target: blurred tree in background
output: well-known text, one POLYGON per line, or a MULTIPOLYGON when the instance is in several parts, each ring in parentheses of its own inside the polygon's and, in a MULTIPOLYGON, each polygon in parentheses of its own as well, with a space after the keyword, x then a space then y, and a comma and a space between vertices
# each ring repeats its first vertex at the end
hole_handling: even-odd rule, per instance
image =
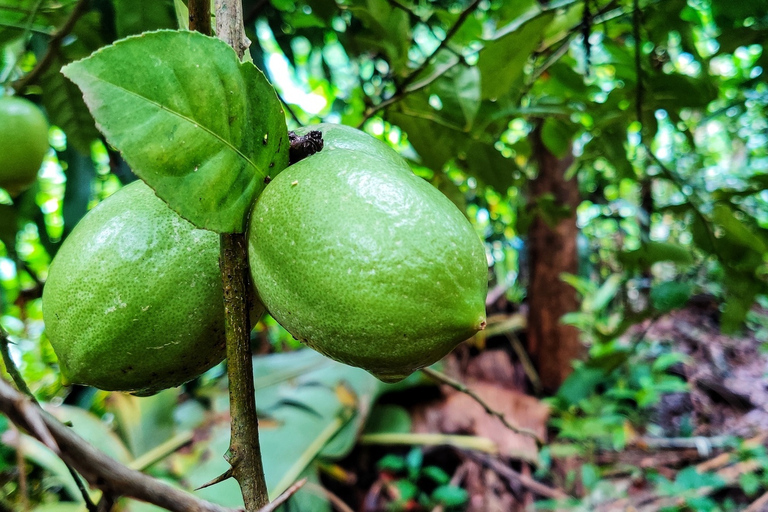
MULTIPOLYGON (((647 331, 674 311, 698 306, 717 332, 752 340, 758 361, 768 337, 765 308, 768 263, 768 52, 768 3, 764 0, 315 0, 244 0, 244 11, 252 61, 265 72, 284 102, 290 129, 322 121, 357 126, 392 146, 409 160, 415 173, 432 183, 464 211, 485 243, 491 272, 488 329, 460 349, 457 359, 482 357, 502 343, 520 374, 516 390, 550 397, 550 439, 558 440, 522 462, 539 479, 568 490, 573 506, 589 497, 602 478, 595 449, 623 450, 639 432, 653 432, 664 396, 691 393, 692 355, 672 341, 648 341, 647 331), (579 470, 552 461, 577 458, 579 470)), ((0 321, 11 337, 10 353, 38 399, 60 406, 56 415, 69 422, 82 417, 89 440, 119 459, 189 489, 216 477, 226 445, 226 386, 220 366, 184 387, 144 399, 64 385, 42 323, 40 298, 48 267, 63 239, 90 208, 136 177, 100 135, 77 87, 60 73, 61 67, 121 38, 146 31, 185 26, 187 13, 182 0, 0 0, 0 78, 6 94, 22 95, 41 106, 51 123, 50 150, 33 187, 14 199, 0 189, 0 321)), ((388 432, 406 435, 413 425, 396 393, 405 386, 424 387, 426 379, 413 378, 394 388, 303 351, 272 319, 265 319, 253 334, 254 353, 276 353, 256 360, 257 402, 265 417, 265 463, 271 492, 278 494, 302 474, 314 484, 293 497, 290 510, 330 510, 329 498, 319 486, 348 479, 353 470, 338 461, 360 454, 366 437, 388 432), (357 399, 349 404, 337 390, 347 385, 357 399)), ((765 449, 740 444, 768 415, 768 400, 752 397, 754 423, 713 431, 699 428, 707 414, 699 410, 672 434, 675 438, 701 432, 733 435, 742 459, 759 462, 735 476, 740 495, 724 492, 734 482, 687 469, 647 476, 636 461, 633 467, 657 496, 684 496, 691 510, 734 510, 768 490, 765 449)), ((0 509, 82 510, 82 497, 52 454, 0 418, 0 509)), ((371 510, 361 497, 387 474, 391 506, 477 510, 447 473, 459 466, 455 457, 423 465, 419 453, 390 448, 372 476, 358 475, 357 491, 344 496, 353 509, 371 510)), ((197 493, 223 505, 238 506, 239 494, 226 482, 197 493)), ((731 346, 720 358, 720 380, 729 374, 731 346)), ((766 364, 755 372, 755 387, 765 388, 766 364)), ((501 452, 501 460, 516 466, 522 458, 501 452)), ((145 510, 144 505, 125 501, 123 510, 145 510)), ((741 398, 730 388, 729 405, 741 398)))

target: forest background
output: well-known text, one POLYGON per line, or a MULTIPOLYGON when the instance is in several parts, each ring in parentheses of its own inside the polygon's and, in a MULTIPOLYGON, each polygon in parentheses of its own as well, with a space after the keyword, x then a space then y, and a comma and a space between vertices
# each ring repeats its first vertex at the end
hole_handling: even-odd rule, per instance
MULTIPOLYGON (((393 146, 425 178, 463 210, 485 243, 491 273, 487 329, 457 349, 438 369, 473 388, 491 413, 467 395, 422 373, 394 387, 306 350, 268 316, 253 331, 254 371, 269 491, 276 497, 301 476, 310 481, 283 506, 293 510, 522 510, 535 503, 541 508, 672 510, 759 510, 768 500, 766 437, 768 431, 766 258, 768 254, 768 86, 766 82, 768 5, 764 0, 555 0, 551 1, 245 0, 242 7, 252 62, 266 73, 284 103, 289 129, 324 121, 358 127, 393 146)), ((50 149, 34 187, 14 199, 0 190, 0 308, 6 381, 11 359, 36 397, 91 442, 125 464, 191 491, 221 473, 229 440, 226 370, 223 363, 184 387, 143 398, 63 384, 43 325, 40 299, 50 261, 74 226, 94 205, 137 177, 97 130, 79 89, 59 72, 63 66, 123 37, 152 30, 186 27, 186 4, 176 1, 79 0, 1 0, 0 9, 0 78, 7 94, 20 94, 40 105, 51 122, 50 149)), ((64 464, 45 446, 0 415, 0 510, 83 511, 84 496, 64 464)), ((235 481, 229 480, 194 493, 201 498, 232 508, 241 504, 235 481)), ((120 511, 156 510, 152 505, 122 499, 120 511)))

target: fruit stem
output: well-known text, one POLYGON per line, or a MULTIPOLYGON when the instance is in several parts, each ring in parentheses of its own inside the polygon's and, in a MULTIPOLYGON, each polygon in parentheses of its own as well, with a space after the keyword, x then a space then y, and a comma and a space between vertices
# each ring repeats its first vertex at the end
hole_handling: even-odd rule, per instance
POLYGON ((243 497, 246 512, 254 511, 268 504, 269 500, 261 456, 255 400, 252 359, 250 344, 248 267, 247 262, 247 246, 244 234, 220 234, 220 269, 224 287, 225 320, 231 423, 231 441, 228 460, 232 468, 232 474, 239 483, 243 497))

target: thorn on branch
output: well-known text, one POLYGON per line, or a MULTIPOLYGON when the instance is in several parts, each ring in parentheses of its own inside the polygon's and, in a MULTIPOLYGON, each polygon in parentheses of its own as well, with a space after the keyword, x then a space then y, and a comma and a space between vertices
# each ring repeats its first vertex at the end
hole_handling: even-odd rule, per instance
POLYGON ((304 135, 297 135, 294 131, 289 132, 289 140, 290 144, 289 157, 289 165, 293 165, 297 162, 322 150, 324 146, 323 138, 321 131, 313 130, 304 135))
POLYGON ((234 470, 231 466, 227 471, 195 489, 195 492, 211 486, 229 479, 233 477, 234 473, 234 470))

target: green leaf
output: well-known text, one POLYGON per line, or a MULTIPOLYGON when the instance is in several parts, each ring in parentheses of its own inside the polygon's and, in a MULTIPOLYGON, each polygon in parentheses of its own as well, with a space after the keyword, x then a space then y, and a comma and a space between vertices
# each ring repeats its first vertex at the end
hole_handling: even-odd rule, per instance
POLYGON ((100 137, 93 118, 83 100, 82 95, 77 86, 63 76, 60 72, 63 62, 57 58, 54 63, 43 75, 41 82, 43 89, 43 103, 52 123, 61 128, 67 136, 67 143, 85 155, 90 155, 91 143, 100 137))
POLYGON ((726 233, 724 238, 728 241, 759 252, 764 253, 768 250, 768 246, 764 240, 756 235, 740 221, 736 218, 732 210, 725 204, 719 203, 714 207, 713 214, 713 220, 724 229, 726 233))
POLYGON ((392 454, 387 454, 381 459, 377 462, 376 466, 379 471, 389 471, 394 473, 398 473, 405 470, 406 464, 404 457, 392 454))
POLYGON ((661 312, 666 312, 683 307, 688 301, 692 293, 692 286, 688 283, 682 282, 671 281, 652 286, 650 293, 650 299, 654 308, 661 312))
POLYGON ((427 88, 427 94, 434 94, 440 98, 442 105, 442 110, 457 117, 456 122, 460 123, 465 130, 469 130, 474 122, 480 107, 481 99, 480 73, 476 67, 460 66, 453 69, 427 88))
POLYGON ((487 185, 489 185, 502 194, 506 193, 509 188, 515 184, 514 172, 520 169, 513 159, 504 157, 493 145, 477 141, 471 141, 467 147, 465 154, 465 158, 461 161, 469 173, 487 185))
POLYGON ((356 43, 361 46, 363 50, 372 50, 376 52, 383 52, 394 71, 399 72, 405 68, 408 62, 408 52, 411 40, 411 26, 406 12, 390 4, 385 0, 352 0, 345 9, 352 13, 354 17, 360 20, 367 30, 357 31, 353 36, 356 43))
POLYGON ((607 377, 607 372, 603 369, 584 366, 575 370, 568 376, 559 389, 556 396, 567 404, 574 405, 578 403, 583 399, 589 397, 596 388, 607 377))
POLYGON ((594 488, 596 484, 600 481, 600 471, 598 467, 593 464, 583 464, 581 470, 582 482, 585 488, 590 490, 594 488))
POLYGON ((397 480, 394 484, 398 497, 396 500, 397 503, 402 504, 416 497, 419 491, 418 487, 413 483, 407 480, 397 480))
POLYGON ((409 451, 406 457, 406 463, 408 471, 409 478, 415 480, 420 472, 423 461, 423 451, 419 448, 414 448, 409 451))
POLYGON ((596 313, 605 309, 621 287, 623 276, 620 274, 612 274, 595 293, 585 297, 581 307, 584 311, 596 313))
POLYGON ((139 457, 172 437, 174 433, 173 411, 178 399, 179 389, 167 389, 155 395, 147 397, 138 397, 122 393, 116 393, 112 394, 108 403, 110 412, 114 413, 119 432, 129 448, 134 457, 139 457))
POLYGON ((376 433, 403 433, 410 432, 411 428, 411 419, 406 409, 401 406, 392 404, 386 404, 382 405, 376 405, 371 412, 370 416, 365 426, 365 434, 376 433))
POLYGON ((492 41, 488 42, 481 52, 477 65, 482 77, 482 99, 499 98, 510 94, 522 77, 525 66, 532 52, 539 44, 543 36, 544 29, 554 17, 554 13, 545 13, 529 21, 512 32, 492 41))
POLYGON ((686 362, 691 360, 690 356, 677 352, 663 353, 652 363, 652 370, 655 372, 662 372, 674 365, 681 362, 686 362))
POLYGON ((430 465, 423 468, 421 473, 423 476, 432 480, 436 483, 441 485, 445 485, 450 481, 450 477, 444 470, 439 467, 430 465))
POLYGON ((739 485, 747 496, 753 496, 757 493, 761 486, 760 479, 755 473, 751 472, 740 475, 739 480, 739 485))
POLYGON ((133 457, 120 439, 107 424, 91 413, 78 407, 65 405, 54 406, 47 406, 45 410, 62 422, 71 424, 72 430, 86 440, 93 446, 119 462, 125 464, 131 461, 133 457))
POLYGON ((725 276, 723 280, 726 288, 726 295, 725 306, 722 313, 721 320, 721 328, 723 332, 729 334, 734 333, 742 327, 747 314, 754 304, 757 295, 760 291, 762 283, 755 278, 754 272, 741 272, 731 269, 726 269, 725 276))
POLYGON ((63 460, 47 447, 32 437, 25 434, 20 434, 18 438, 18 443, 15 447, 19 452, 23 454, 24 458, 43 468, 47 471, 48 475, 46 479, 47 486, 59 487, 73 500, 80 502, 82 501, 82 496, 77 485, 63 460))
POLYGON ((431 496, 434 501, 444 504, 447 507, 457 507, 465 504, 468 500, 469 496, 467 491, 459 487, 450 485, 443 485, 434 490, 431 496))
POLYGON ((264 177, 277 175, 287 164, 289 145, 284 115, 276 94, 262 73, 252 64, 239 62, 233 50, 225 42, 194 32, 160 31, 124 39, 64 68, 62 72, 83 90, 86 103, 108 141, 121 151, 134 172, 150 185, 173 209, 199 227, 219 232, 243 232, 251 204, 264 187, 264 177))
POLYGON ((702 108, 717 98, 718 90, 708 74, 704 73, 698 78, 680 74, 666 74, 660 73, 648 80, 649 87, 648 96, 653 102, 653 110, 661 108, 672 111, 678 111, 683 108, 702 108))
POLYGON ((408 141, 420 156, 423 165, 439 172, 443 167, 454 155, 453 149, 461 144, 466 135, 426 119, 400 112, 391 112, 389 116, 392 122, 400 127, 408 136, 408 141))
MULTIPOLYGON (((272 498, 276 497, 296 480, 316 458, 333 459, 344 457, 353 448, 374 401, 384 390, 397 388, 384 384, 364 370, 337 363, 310 349, 254 358, 254 382, 260 419, 259 429, 266 480, 272 498)), ((227 470, 228 464, 221 456, 229 447, 229 425, 225 424, 213 434, 206 450, 210 455, 190 472, 187 479, 194 486, 199 486, 227 470)), ((199 497, 230 507, 242 507, 242 501, 236 482, 228 481, 199 491, 199 497)), ((227 394, 224 390, 220 410, 226 411, 228 407, 227 394)))
POLYGON ((541 137, 543 142, 546 147, 552 154, 561 159, 565 157, 570 151, 572 139, 577 130, 576 125, 562 120, 550 117, 545 120, 542 127, 541 137))
POLYGON ((640 269, 647 268, 658 262, 667 261, 682 265, 689 265, 693 263, 693 259, 690 248, 666 242, 652 242, 645 243, 639 249, 632 251, 618 253, 618 259, 623 265, 629 269, 640 269))

